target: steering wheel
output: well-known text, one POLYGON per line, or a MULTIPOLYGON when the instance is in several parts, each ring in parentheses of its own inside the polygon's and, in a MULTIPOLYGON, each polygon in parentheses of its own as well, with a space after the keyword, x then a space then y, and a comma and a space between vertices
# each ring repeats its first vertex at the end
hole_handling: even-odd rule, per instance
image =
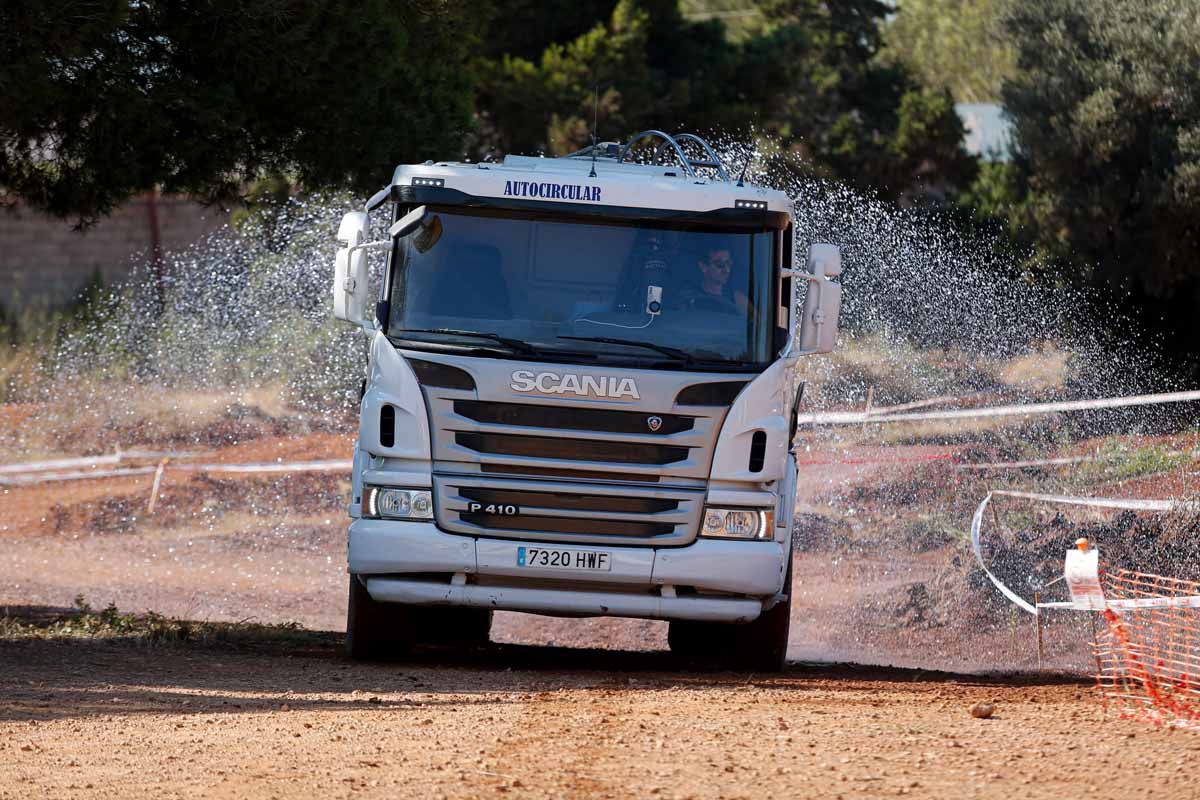
POLYGON ((733 301, 725 297, 703 293, 691 298, 690 305, 693 310, 729 314, 741 314, 741 310, 733 301))

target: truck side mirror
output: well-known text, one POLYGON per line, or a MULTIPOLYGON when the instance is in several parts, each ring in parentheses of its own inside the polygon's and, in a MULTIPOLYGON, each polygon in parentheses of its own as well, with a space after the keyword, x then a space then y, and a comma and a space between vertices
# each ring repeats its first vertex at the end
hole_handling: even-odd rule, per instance
POLYGON ((842 269, 840 248, 835 245, 823 243, 815 243, 809 248, 807 272, 795 274, 809 283, 802 312, 799 339, 799 355, 827 353, 833 351, 836 344, 842 297, 842 286, 830 279, 841 275, 842 269))
POLYGON ((365 324, 368 292, 368 273, 366 253, 362 247, 368 231, 368 215, 364 212, 350 212, 345 214, 339 226, 337 238, 342 246, 336 251, 333 287, 333 316, 357 324, 365 324))

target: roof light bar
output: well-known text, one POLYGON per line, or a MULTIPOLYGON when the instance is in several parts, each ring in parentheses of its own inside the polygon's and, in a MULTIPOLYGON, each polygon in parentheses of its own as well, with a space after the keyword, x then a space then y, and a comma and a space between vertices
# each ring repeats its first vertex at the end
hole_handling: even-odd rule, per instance
POLYGON ((411 186, 444 187, 445 181, 443 178, 415 177, 411 179, 411 186))
POLYGON ((766 210, 768 207, 768 202, 766 201, 737 199, 735 202, 735 208, 744 209, 766 210))

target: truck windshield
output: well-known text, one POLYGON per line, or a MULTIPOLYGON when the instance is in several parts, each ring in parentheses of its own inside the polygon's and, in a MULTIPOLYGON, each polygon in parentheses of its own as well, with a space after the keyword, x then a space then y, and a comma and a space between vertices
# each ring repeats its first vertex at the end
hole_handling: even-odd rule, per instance
POLYGON ((509 349, 525 357, 532 347, 538 355, 626 361, 754 368, 769 364, 775 319, 773 232, 743 233, 628 224, 561 222, 529 217, 487 215, 432 209, 422 229, 399 239, 394 247, 388 332, 393 339, 462 343, 474 347, 502 350, 505 339, 523 346, 509 349))

